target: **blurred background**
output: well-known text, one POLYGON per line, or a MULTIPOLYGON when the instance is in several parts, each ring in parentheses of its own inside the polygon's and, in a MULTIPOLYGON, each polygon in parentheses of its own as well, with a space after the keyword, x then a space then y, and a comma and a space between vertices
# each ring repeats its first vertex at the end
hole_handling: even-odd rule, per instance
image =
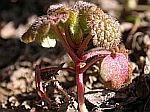
MULTIPOLYGON (((20 41, 20 38, 22 35, 29 27, 34 21, 36 17, 46 14, 47 9, 50 5, 58 3, 64 3, 69 5, 73 5, 77 0, 0 0, 0 111, 4 108, 10 109, 15 108, 21 108, 20 105, 23 105, 23 109, 32 108, 30 104, 32 101, 28 102, 24 99, 18 99, 21 98, 27 98, 28 93, 33 93, 29 99, 29 100, 33 100, 35 97, 34 71, 35 64, 40 64, 44 66, 51 65, 56 65, 61 63, 66 62, 70 59, 66 54, 60 43, 57 43, 56 47, 47 49, 41 47, 35 43, 25 44, 20 41), (24 97, 20 95, 25 92, 24 97)), ((138 83, 133 83, 134 87, 134 95, 125 96, 120 98, 120 95, 119 97, 124 104, 126 106, 124 99, 129 99, 134 98, 130 101, 135 107, 130 107, 130 106, 125 107, 128 112, 144 112, 139 109, 146 109, 150 107, 150 101, 144 99, 149 97, 150 71, 150 0, 90 0, 86 0, 87 2, 91 2, 96 4, 100 7, 106 12, 115 17, 119 21, 121 26, 122 40, 122 44, 128 49, 129 53, 129 59, 133 69, 133 74, 132 78, 134 79, 140 76, 140 74, 145 74, 144 78, 137 80, 138 83), (135 101, 139 103, 135 104, 135 101), (135 108, 138 105, 139 107, 135 108), (137 86, 135 85, 140 84, 137 86), (140 100, 137 99, 140 98, 140 100)), ((74 86, 75 82, 71 83, 74 79, 68 78, 66 73, 63 73, 64 77, 58 77, 60 80, 64 88, 67 89, 74 86)), ((92 82, 88 82, 89 86, 93 87, 96 81, 99 81, 92 78, 92 82)), ((93 102, 89 101, 92 106, 93 102)), ((121 107, 119 107, 122 112, 121 107)), ((149 110, 145 112, 149 112, 149 110)))

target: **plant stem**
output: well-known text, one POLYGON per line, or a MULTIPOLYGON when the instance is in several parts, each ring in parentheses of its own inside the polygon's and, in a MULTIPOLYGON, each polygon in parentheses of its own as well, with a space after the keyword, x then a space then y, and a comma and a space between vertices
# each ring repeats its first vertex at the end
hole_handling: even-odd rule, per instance
POLYGON ((91 62, 89 62, 79 71, 84 72, 88 69, 88 68, 101 59, 105 58, 104 57, 100 57, 98 56, 96 57, 91 60, 89 61, 91 62))
POLYGON ((41 79, 41 75, 40 77, 41 73, 40 68, 37 64, 35 68, 35 75, 36 89, 37 93, 40 98, 47 103, 49 108, 51 108, 51 100, 47 97, 45 89, 42 84, 41 79))
POLYGON ((37 65, 36 64, 35 71, 35 76, 36 86, 37 94, 43 99, 47 99, 47 96, 45 91, 42 85, 41 78, 40 74, 41 75, 40 67, 37 65))
POLYGON ((92 37, 90 34, 88 34, 84 41, 82 43, 77 52, 77 54, 81 56, 84 52, 84 51, 86 48, 88 44, 92 37))
POLYGON ((86 60, 89 59, 89 58, 94 57, 92 60, 90 60, 91 61, 86 64, 84 67, 79 71, 82 72, 82 73, 85 72, 89 67, 101 59, 103 59, 106 56, 112 53, 110 51, 93 51, 88 53, 88 54, 85 54, 84 56, 82 56, 82 60, 86 60), (95 56, 95 57, 94 56, 95 56))
POLYGON ((98 51, 90 51, 90 52, 86 54, 81 57, 81 60, 84 61, 89 60, 87 59, 91 58, 95 56, 99 56, 98 55, 101 57, 107 56, 107 55, 111 54, 111 52, 107 50, 100 50, 98 51))
POLYGON ((73 50, 67 42, 66 39, 65 35, 63 34, 58 26, 54 26, 56 32, 59 34, 60 38, 59 38, 61 43, 65 49, 66 51, 72 59, 74 62, 75 63, 80 61, 80 60, 77 56, 73 51, 73 50))
POLYGON ((41 73, 45 73, 48 72, 46 73, 53 71, 54 71, 58 72, 60 70, 64 70, 72 73, 76 73, 75 72, 74 68, 69 67, 71 68, 66 68, 52 67, 47 67, 45 68, 41 68, 41 73))
POLYGON ((79 112, 88 112, 88 111, 85 105, 84 93, 84 89, 83 76, 83 72, 80 72, 80 64, 82 63, 76 63, 76 76, 77 90, 78 100, 79 112))

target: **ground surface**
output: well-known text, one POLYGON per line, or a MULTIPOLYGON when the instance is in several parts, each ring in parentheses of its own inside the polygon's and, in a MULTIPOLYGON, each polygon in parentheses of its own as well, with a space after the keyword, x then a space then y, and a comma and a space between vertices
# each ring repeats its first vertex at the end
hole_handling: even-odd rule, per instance
MULTIPOLYGON (((58 42, 55 48, 46 49, 41 47, 34 43, 29 44, 27 45, 21 42, 19 38, 21 34, 25 31, 29 24, 33 21, 35 16, 43 14, 47 8, 49 4, 52 4, 54 2, 32 0, 27 1, 15 0, 11 1, 7 0, 1 0, 0 3, 0 112, 64 112, 77 111, 76 86, 74 78, 74 74, 69 73, 60 71, 47 85, 47 93, 51 101, 51 106, 38 98, 36 93, 35 86, 35 80, 34 75, 35 65, 41 65, 42 67, 49 66, 55 66, 61 63, 66 62, 65 66, 70 63, 70 59, 60 44, 58 42), (56 79, 59 81, 54 81, 56 79)), ((98 0, 94 2, 97 3, 107 12, 117 17, 121 24, 122 38, 122 43, 129 51, 129 60, 132 66, 133 72, 131 78, 131 82, 127 84, 121 89, 117 91, 114 91, 106 89, 103 86, 100 82, 97 75, 97 71, 93 71, 96 69, 96 65, 92 66, 88 72, 84 74, 85 86, 85 92, 86 104, 90 112, 150 112, 150 44, 150 9, 148 5, 150 2, 145 0, 139 0, 138 7, 131 11, 123 11, 123 6, 121 6, 121 2, 113 0, 102 0, 98 2, 98 0), (139 18, 141 22, 133 23, 128 21, 126 17, 134 15, 139 18), (113 4, 111 5, 108 8, 108 4, 113 4), (92 72, 92 74, 88 74, 92 72)), ((73 3, 68 1, 67 3, 71 4, 73 3)), ((59 2, 61 1, 54 1, 59 2)))

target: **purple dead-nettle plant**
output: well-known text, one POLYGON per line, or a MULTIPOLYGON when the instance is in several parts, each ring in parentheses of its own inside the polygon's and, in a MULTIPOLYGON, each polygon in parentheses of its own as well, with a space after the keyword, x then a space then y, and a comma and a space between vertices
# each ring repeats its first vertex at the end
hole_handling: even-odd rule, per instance
POLYGON ((62 4, 55 5, 51 5, 48 10, 46 15, 37 18, 35 22, 30 27, 23 35, 21 39, 23 42, 28 43, 34 41, 43 46, 44 47, 55 47, 56 40, 61 43, 68 54, 71 58, 75 66, 66 68, 62 66, 56 67, 44 68, 40 68, 37 65, 35 70, 36 80, 36 87, 38 95, 44 100, 48 100, 47 96, 44 89, 41 84, 41 74, 44 72, 51 72, 55 73, 61 70, 66 70, 75 73, 76 78, 77 90, 78 100, 79 112, 87 112, 86 106, 85 106, 83 77, 83 73, 92 65, 98 61, 101 62, 99 75, 106 86, 111 89, 119 89, 124 83, 129 74, 128 58, 124 48, 124 52, 114 52, 110 49, 116 48, 120 42, 120 34, 119 25, 118 21, 105 13, 99 8, 95 4, 79 1, 73 6, 69 7, 62 4), (87 47, 91 41, 95 47, 99 47, 101 49, 87 51, 87 47))

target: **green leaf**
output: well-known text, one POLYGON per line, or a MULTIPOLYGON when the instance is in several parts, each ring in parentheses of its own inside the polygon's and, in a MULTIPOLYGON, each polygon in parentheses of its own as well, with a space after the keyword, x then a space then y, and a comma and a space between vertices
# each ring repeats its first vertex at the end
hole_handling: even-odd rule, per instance
POLYGON ((128 16, 127 19, 127 21, 137 24, 140 24, 141 21, 139 16, 128 16))
POLYGON ((29 43, 35 40, 36 39, 37 41, 38 37, 42 37, 39 35, 46 35, 49 31, 50 27, 50 23, 48 21, 48 16, 40 16, 42 17, 38 17, 35 21, 23 35, 22 34, 21 40, 26 43, 29 43))
POLYGON ((56 39, 58 39, 58 35, 54 30, 52 25, 50 29, 47 33, 43 34, 45 33, 42 34, 42 33, 44 30, 44 27, 43 29, 43 30, 42 30, 39 31, 40 33, 39 32, 35 39, 35 41, 43 47, 48 47, 46 48, 51 47, 55 47, 56 43, 56 39))
POLYGON ((89 29, 90 30, 88 25, 87 18, 87 14, 83 13, 85 12, 80 12, 79 17, 79 23, 82 30, 82 32, 86 33, 85 34, 89 33, 89 29))
POLYGON ((27 32, 24 33, 21 38, 21 41, 25 43, 29 43, 35 40, 35 35, 31 28, 30 27, 27 31, 27 32))
POLYGON ((87 22, 88 18, 88 17, 91 13, 92 12, 96 10, 97 6, 94 4, 86 2, 80 1, 76 2, 76 3, 73 8, 75 10, 79 10, 79 23, 81 28, 83 32, 87 34, 88 32, 89 34, 90 29, 88 25, 88 20, 87 22))
POLYGON ((79 12, 74 10, 70 10, 69 13, 69 17, 66 23, 66 27, 67 26, 66 28, 68 28, 67 30, 69 34, 70 39, 71 37, 72 42, 78 45, 80 42, 82 38, 81 39, 82 35, 81 37, 82 33, 81 28, 80 29, 79 22, 79 17, 78 16, 79 12))
POLYGON ((34 23, 30 27, 27 31, 28 32, 25 32, 21 38, 22 41, 26 43, 30 43, 30 42, 34 41, 40 45, 44 47, 54 47, 56 43, 56 40, 54 39, 58 39, 58 35, 54 32, 53 27, 54 26, 50 24, 52 23, 48 20, 50 19, 49 16, 40 16, 42 17, 38 17, 34 23))

